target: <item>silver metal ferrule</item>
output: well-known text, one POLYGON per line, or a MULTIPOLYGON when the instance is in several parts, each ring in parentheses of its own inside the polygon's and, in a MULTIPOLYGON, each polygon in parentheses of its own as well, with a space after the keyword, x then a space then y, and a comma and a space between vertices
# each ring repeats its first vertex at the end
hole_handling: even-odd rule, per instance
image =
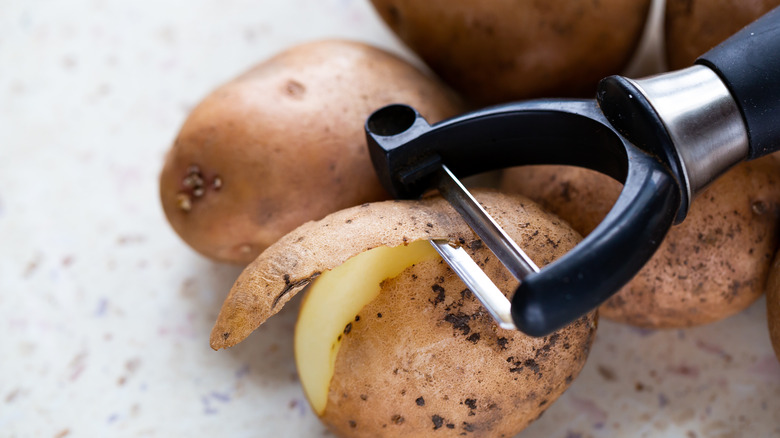
POLYGON ((664 124, 675 146, 684 174, 686 189, 691 200, 704 188, 732 166, 747 158, 749 151, 747 129, 738 107, 728 89, 713 70, 703 65, 695 65, 689 68, 632 81, 645 96, 664 124))

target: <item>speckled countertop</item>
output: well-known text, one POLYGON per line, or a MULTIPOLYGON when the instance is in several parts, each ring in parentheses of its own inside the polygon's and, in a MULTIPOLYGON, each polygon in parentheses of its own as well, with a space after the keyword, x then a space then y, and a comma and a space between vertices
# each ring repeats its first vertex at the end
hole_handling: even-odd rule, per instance
MULTIPOLYGON (((207 338, 220 304, 240 269, 207 261, 188 249, 167 226, 157 199, 157 178, 163 156, 189 109, 214 87, 273 53, 296 42, 332 35, 359 39, 405 54, 364 0, 239 0, 207 1, 32 0, 3 2, 0 26, 0 355, 0 437, 303 437, 328 435, 306 405, 297 379, 291 348, 296 305, 288 306, 247 341, 227 351, 213 352, 207 338)), ((645 331, 602 321, 588 365, 569 390, 521 437, 780 437, 780 365, 770 348, 763 299, 746 311, 719 323, 689 330, 645 331)))

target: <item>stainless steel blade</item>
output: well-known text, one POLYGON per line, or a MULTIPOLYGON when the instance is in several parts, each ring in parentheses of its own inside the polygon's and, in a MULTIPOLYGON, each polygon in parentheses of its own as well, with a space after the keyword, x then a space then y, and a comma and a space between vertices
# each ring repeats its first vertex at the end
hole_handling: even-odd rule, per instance
POLYGON ((479 237, 517 279, 521 280, 532 273, 539 272, 539 268, 506 232, 502 229, 447 167, 443 164, 438 183, 438 188, 441 193, 479 237))
MULTIPOLYGON (((533 273, 539 272, 539 268, 516 243, 495 221, 446 166, 442 165, 438 183, 439 191, 487 246, 515 277, 520 280, 533 273)), ((435 249, 480 301, 501 328, 508 329, 516 329, 511 314, 511 303, 507 298, 462 247, 452 245, 448 240, 429 240, 435 249)))
POLYGON ((431 244, 442 257, 480 301, 500 327, 504 329, 516 329, 510 312, 511 303, 462 247, 451 245, 449 241, 445 240, 430 240, 431 244))

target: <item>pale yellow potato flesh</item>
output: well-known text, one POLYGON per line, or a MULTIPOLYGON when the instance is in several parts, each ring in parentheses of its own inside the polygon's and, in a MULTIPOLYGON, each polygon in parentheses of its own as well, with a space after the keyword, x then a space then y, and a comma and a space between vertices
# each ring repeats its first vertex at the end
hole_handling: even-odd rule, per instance
POLYGON ((396 277, 405 269, 421 261, 438 257, 432 246, 426 241, 416 241, 407 246, 375 248, 355 256, 333 270, 324 273, 312 283, 301 308, 295 332, 294 347, 296 362, 303 389, 314 411, 320 416, 325 410, 329 388, 343 334, 348 333, 357 313, 380 294, 380 283, 386 279, 396 277))

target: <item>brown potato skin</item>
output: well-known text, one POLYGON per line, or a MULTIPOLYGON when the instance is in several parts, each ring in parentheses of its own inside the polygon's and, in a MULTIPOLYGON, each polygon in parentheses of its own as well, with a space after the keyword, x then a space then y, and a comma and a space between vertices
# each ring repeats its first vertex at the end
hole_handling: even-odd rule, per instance
POLYGON ((446 82, 478 106, 536 97, 593 96, 598 81, 607 75, 620 73, 630 59, 641 36, 651 2, 647 0, 632 1, 606 0, 595 2, 560 0, 513 1, 488 0, 476 2, 469 0, 372 0, 375 9, 392 30, 446 82))
POLYGON ((160 198, 167 218, 180 237, 201 254, 218 261, 246 264, 255 259, 261 251, 297 226, 343 208, 389 197, 376 178, 368 156, 363 128, 364 120, 375 110, 390 103, 408 103, 433 122, 462 112, 462 103, 452 91, 438 81, 424 74, 409 63, 384 51, 361 43, 338 40, 325 40, 295 46, 261 63, 242 75, 214 90, 188 116, 167 156, 160 177, 160 198), (187 183, 194 166, 203 185, 200 196, 187 183))
MULTIPOLYGON (((688 216, 683 223, 672 228, 656 253, 631 282, 599 308, 602 317, 645 328, 674 328, 695 326, 720 320, 741 311, 755 301, 763 293, 770 264, 778 243, 780 200, 780 168, 774 156, 737 165, 702 192, 693 202, 688 216)), ((608 177, 588 170, 546 166, 538 168, 513 168, 504 175, 501 184, 503 190, 527 195, 566 220, 571 220, 575 229, 586 235, 599 223, 617 198, 622 185, 608 177), (599 209, 592 208, 593 199, 599 199, 599 209)))
POLYGON ((766 294, 768 327, 771 341, 776 355, 780 361, 780 251, 773 261, 767 285, 766 294))
POLYGON ((675 70, 693 65, 697 58, 773 8, 780 5, 780 0, 666 0, 665 21, 665 45, 668 68, 675 70))

